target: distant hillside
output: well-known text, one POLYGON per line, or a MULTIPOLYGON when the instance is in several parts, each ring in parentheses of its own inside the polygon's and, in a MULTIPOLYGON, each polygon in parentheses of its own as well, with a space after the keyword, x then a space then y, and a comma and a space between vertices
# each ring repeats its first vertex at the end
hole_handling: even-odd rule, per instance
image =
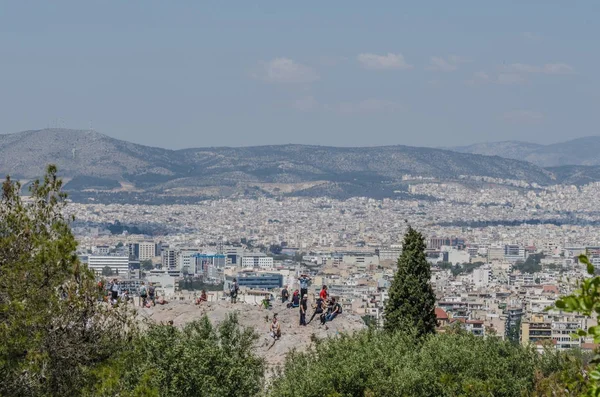
POLYGON ((557 182, 564 184, 583 185, 593 182, 600 181, 600 166, 591 166, 569 165, 570 166, 550 167, 546 168, 555 175, 557 179, 557 182))
POLYGON ((275 192, 294 195, 329 195, 342 198, 360 195, 376 197, 390 197, 397 191, 403 190, 402 176, 407 174, 447 179, 457 178, 461 174, 525 180, 542 184, 553 183, 553 174, 530 163, 493 156, 484 156, 437 149, 402 146, 355 148, 344 148, 298 145, 263 146, 239 148, 206 148, 175 150, 148 147, 118 140, 96 132, 58 129, 47 129, 0 136, 0 172, 25 180, 40 176, 48 162, 57 164, 62 175, 74 180, 65 186, 74 190, 110 188, 121 185, 123 190, 143 190, 162 195, 195 195, 216 196, 242 194, 249 191, 253 194, 271 194, 275 192))
POLYGON ((458 147, 450 149, 458 152, 475 154, 494 155, 512 159, 524 160, 542 167, 553 167, 567 165, 600 165, 600 136, 592 136, 588 137, 575 139, 560 143, 548 145, 541 145, 523 142, 513 141, 485 143, 481 143, 463 147, 458 147))

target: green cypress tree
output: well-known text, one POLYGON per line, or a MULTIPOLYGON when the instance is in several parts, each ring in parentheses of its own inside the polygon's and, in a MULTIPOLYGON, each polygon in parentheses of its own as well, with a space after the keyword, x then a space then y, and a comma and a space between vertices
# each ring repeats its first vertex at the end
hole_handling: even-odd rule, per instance
POLYGON ((437 325, 435 310, 435 296, 430 283, 431 272, 430 267, 426 259, 424 237, 410 226, 403 241, 403 251, 398 261, 398 268, 389 292, 389 299, 385 308, 385 320, 384 327, 386 331, 394 332, 398 330, 404 330, 413 329, 418 336, 434 333, 437 325))

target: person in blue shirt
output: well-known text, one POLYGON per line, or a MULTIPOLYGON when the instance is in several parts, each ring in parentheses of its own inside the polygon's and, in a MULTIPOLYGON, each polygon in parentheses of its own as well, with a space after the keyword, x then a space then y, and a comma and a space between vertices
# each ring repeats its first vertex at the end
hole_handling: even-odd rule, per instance
POLYGON ((308 290, 309 282, 311 279, 308 275, 304 274, 303 274, 297 279, 299 280, 300 288, 300 295, 301 297, 308 294, 308 290))

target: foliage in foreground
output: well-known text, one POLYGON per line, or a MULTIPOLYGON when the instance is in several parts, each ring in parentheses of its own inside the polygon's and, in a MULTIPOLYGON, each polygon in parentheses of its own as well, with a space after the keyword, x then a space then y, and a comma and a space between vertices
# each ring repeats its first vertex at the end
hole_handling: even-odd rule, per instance
POLYGON ((66 218, 62 214, 66 196, 61 190, 62 182, 57 176, 57 168, 50 165, 43 180, 32 182, 30 199, 24 200, 20 195, 20 185, 7 178, 3 184, 0 202, 0 395, 13 396, 44 396, 67 395, 80 389, 87 381, 88 369, 109 356, 109 346, 119 350, 131 326, 120 310, 109 310, 97 302, 96 287, 93 274, 80 264, 75 254, 76 242, 66 218))
MULTIPOLYGON (((586 255, 579 255, 579 262, 585 265, 587 272, 591 277, 583 280, 579 283, 579 288, 570 295, 560 298, 555 304, 556 308, 566 312, 579 313, 589 317, 594 316, 597 321, 600 314, 600 276, 595 275, 596 271, 595 267, 590 261, 586 255)), ((592 362, 595 366, 588 376, 585 380, 586 396, 600 396, 600 356, 597 355, 592 362)), ((592 337, 595 343, 600 343, 600 325, 590 327, 586 330, 578 330, 578 337, 592 337)))
POLYGON ((253 354, 253 344, 258 337, 253 329, 240 327, 236 316, 232 315, 214 328, 206 316, 198 321, 190 323, 181 329, 168 325, 154 325, 135 339, 127 349, 108 362, 96 374, 99 382, 86 392, 91 396, 165 396, 173 397, 214 396, 255 396, 262 390, 265 362, 253 354))
POLYGON ((503 396, 550 395, 557 391, 561 395, 577 395, 577 385, 571 386, 574 390, 566 392, 567 385, 562 379, 578 373, 582 365, 581 359, 573 355, 549 351, 541 355, 530 349, 493 338, 485 339, 464 333, 431 335, 423 340, 409 335, 369 330, 350 337, 346 336, 317 343, 314 349, 305 353, 295 352, 289 355, 269 390, 272 396, 296 396, 301 397, 320 396, 503 396))

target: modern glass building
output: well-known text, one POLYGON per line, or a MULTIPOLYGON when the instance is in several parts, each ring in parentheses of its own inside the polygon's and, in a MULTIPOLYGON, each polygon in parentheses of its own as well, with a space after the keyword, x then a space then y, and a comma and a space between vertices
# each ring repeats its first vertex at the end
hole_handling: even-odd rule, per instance
POLYGON ((237 279, 239 287, 246 287, 252 289, 263 289, 267 290, 277 288, 283 288, 283 277, 281 274, 271 273, 239 273, 237 279))

